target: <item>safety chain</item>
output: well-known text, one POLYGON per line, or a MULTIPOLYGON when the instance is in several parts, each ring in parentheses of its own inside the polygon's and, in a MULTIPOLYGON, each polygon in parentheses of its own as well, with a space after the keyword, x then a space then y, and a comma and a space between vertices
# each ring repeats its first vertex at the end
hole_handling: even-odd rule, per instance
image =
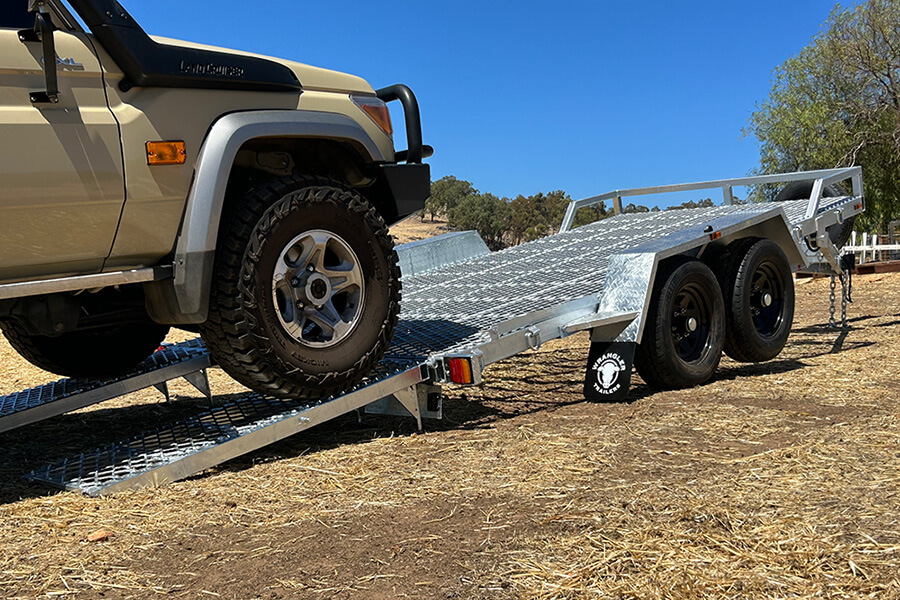
POLYGON ((830 301, 829 310, 830 315, 828 323, 830 328, 834 329, 838 328, 835 319, 835 311, 836 313, 835 304, 836 275, 831 275, 830 284, 829 303, 830 301))
POLYGON ((842 289, 841 316, 841 329, 848 329, 847 312, 847 305, 850 298, 850 289, 851 281, 849 272, 845 272, 841 277, 842 289))
POLYGON ((849 327, 847 317, 847 307, 848 303, 852 302, 852 265, 846 264, 842 259, 841 264, 842 269, 840 275, 831 275, 829 297, 829 327, 835 329, 839 328, 835 319, 836 309, 836 281, 839 277, 841 284, 841 322, 840 329, 846 329, 849 327))

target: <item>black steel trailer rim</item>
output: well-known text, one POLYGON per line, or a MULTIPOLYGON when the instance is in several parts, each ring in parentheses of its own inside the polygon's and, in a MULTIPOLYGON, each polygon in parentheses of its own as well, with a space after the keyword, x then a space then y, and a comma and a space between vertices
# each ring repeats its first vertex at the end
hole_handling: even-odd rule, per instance
POLYGON ((775 264, 769 261, 765 261, 758 266, 752 277, 750 304, 751 317, 756 331, 763 337, 772 337, 778 332, 784 320, 785 298, 785 282, 781 273, 775 264))
POLYGON ((701 286, 690 282, 678 291, 674 299, 671 320, 672 341, 677 355, 682 360, 689 363, 697 362, 703 358, 711 345, 712 301, 707 291, 701 286))

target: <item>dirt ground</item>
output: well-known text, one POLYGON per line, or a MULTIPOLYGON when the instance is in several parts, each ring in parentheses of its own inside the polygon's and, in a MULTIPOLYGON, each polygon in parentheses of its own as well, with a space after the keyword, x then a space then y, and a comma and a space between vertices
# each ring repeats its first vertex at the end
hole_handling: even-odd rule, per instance
MULTIPOLYGON (((207 401, 185 383, 173 384, 176 401, 166 404, 154 389, 0 435, 0 596, 7 598, 150 598, 319 599, 832 598, 900 598, 900 274, 857 276, 849 332, 827 329, 827 281, 797 281, 798 309, 791 341, 779 359, 755 366, 724 360, 713 382, 691 390, 655 393, 636 379, 629 404, 590 404, 580 396, 589 340, 580 334, 491 367, 481 387, 447 389, 443 422, 426 422, 426 433, 416 433, 411 419, 349 416, 168 487, 96 499, 29 485, 21 474, 81 449, 121 439, 155 421, 180 419, 207 401), (88 541, 100 529, 109 533, 105 541, 88 541)), ((0 342, 0 394, 55 379, 23 363, 0 342)), ((218 396, 239 392, 240 387, 213 370, 210 383, 218 396)))

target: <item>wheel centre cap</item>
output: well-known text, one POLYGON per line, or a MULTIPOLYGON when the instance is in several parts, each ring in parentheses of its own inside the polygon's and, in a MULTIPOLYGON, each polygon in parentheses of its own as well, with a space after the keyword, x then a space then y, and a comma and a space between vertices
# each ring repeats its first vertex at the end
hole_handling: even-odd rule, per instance
POLYGON ((697 330, 698 325, 697 318, 691 317, 685 320, 685 327, 688 332, 692 333, 697 330))
POLYGON ((764 293, 761 297, 761 303, 763 307, 767 307, 771 306, 773 302, 773 298, 771 294, 769 293, 764 293))
POLYGON ((306 280, 304 292, 309 300, 318 305, 323 304, 331 295, 331 284, 328 278, 318 273, 312 273, 306 280))

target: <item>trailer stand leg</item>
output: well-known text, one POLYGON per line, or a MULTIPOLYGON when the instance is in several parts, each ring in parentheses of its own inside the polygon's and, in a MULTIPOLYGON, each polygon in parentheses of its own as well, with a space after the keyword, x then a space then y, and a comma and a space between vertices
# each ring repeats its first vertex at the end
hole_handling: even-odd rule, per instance
POLYGON ((417 429, 420 433, 423 431, 422 418, 419 406, 417 388, 414 386, 405 389, 393 394, 393 398, 399 402, 416 420, 417 424, 417 429))
POLYGON ((205 395, 210 404, 213 404, 213 399, 206 369, 202 369, 202 370, 184 375, 184 378, 187 382, 201 393, 205 395))
POLYGON ((440 386, 420 383, 389 395, 367 405, 360 411, 360 418, 362 414, 388 415, 406 417, 411 416, 416 419, 418 431, 423 431, 423 418, 442 419, 442 400, 440 386))
POLYGON ((170 393, 168 387, 167 382, 163 382, 154 384, 152 385, 165 396, 165 402, 167 403, 171 402, 170 393))

